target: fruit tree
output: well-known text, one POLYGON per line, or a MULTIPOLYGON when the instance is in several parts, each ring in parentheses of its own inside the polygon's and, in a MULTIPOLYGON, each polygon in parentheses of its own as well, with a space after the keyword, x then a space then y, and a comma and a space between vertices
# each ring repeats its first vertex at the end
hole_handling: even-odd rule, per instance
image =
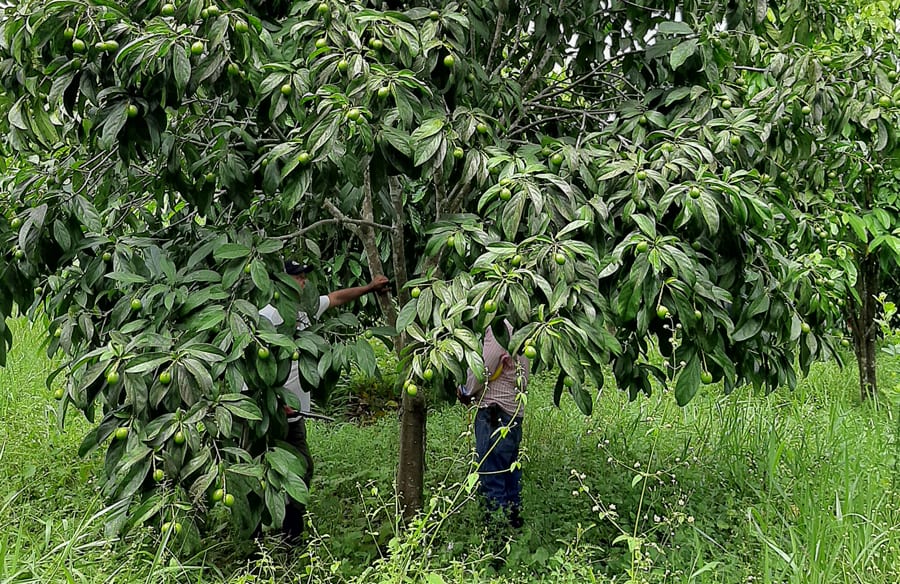
MULTIPOLYGON (((421 507, 426 399, 461 381, 467 367, 482 371, 477 335, 507 317, 517 332, 494 329, 510 349, 559 374, 554 398, 567 391, 587 414, 609 364, 618 386, 634 397, 671 383, 678 403, 687 404, 704 382, 722 382, 727 391, 747 381, 770 390, 796 381, 794 369, 831 352, 830 336, 806 323, 826 308, 804 288, 807 275, 789 260, 784 219, 796 216, 795 187, 774 169, 804 152, 772 127, 780 113, 769 106, 777 91, 763 86, 795 39, 831 25, 835 16, 825 8, 717 2, 520 2, 469 0, 461 3, 393 2, 70 0, 49 3, 26 0, 6 8, 0 26, 0 71, 4 158, 0 224, 0 365, 12 340, 2 321, 16 306, 36 318, 48 315, 47 354, 59 357, 64 389, 59 412, 75 407, 96 423, 81 452, 106 447, 104 493, 125 504, 113 527, 127 527, 166 513, 166 487, 201 510, 223 498, 243 529, 282 522, 285 492, 305 501, 302 459, 279 441, 291 397, 281 389, 293 358, 309 387, 322 394, 351 363, 372 373, 375 356, 359 328, 380 312, 387 325, 373 330, 397 348, 404 374, 398 495, 408 513, 421 507), (284 315, 314 306, 315 285, 300 289, 279 268, 284 254, 330 268, 329 282, 347 285, 369 273, 390 275, 398 292, 352 314, 335 315, 300 333, 259 319, 257 308, 273 302, 284 315)), ((842 295, 841 279, 827 294, 842 295)), ((782 78, 783 92, 799 80, 782 78)))

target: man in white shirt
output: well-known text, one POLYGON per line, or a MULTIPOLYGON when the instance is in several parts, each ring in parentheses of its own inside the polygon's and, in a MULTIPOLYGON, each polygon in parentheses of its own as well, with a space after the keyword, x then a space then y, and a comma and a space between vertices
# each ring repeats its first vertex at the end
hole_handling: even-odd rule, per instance
MULTIPOLYGON (((308 445, 305 424, 305 415, 309 413, 311 408, 310 392, 303 389, 300 379, 298 363, 294 361, 284 388, 299 397, 301 411, 285 406, 288 419, 288 429, 287 442, 296 447, 301 455, 306 461, 306 471, 303 478, 309 488, 313 475, 313 464, 308 445)), ((318 307, 314 318, 318 319, 327 309, 341 306, 370 293, 384 291, 389 285, 389 281, 384 275, 378 275, 369 284, 364 286, 341 289, 319 297, 318 307)), ((287 536, 293 538, 299 536, 303 530, 303 520, 305 513, 305 506, 289 498, 283 525, 283 530, 287 536)), ((286 261, 285 266, 286 273, 292 276, 302 289, 306 284, 307 274, 313 269, 309 266, 300 264, 294 261, 286 261)), ((285 320, 274 306, 267 305, 259 311, 260 315, 266 318, 276 326, 283 324, 285 320)), ((304 312, 299 312, 296 318, 296 329, 303 330, 310 326, 309 316, 304 312)))

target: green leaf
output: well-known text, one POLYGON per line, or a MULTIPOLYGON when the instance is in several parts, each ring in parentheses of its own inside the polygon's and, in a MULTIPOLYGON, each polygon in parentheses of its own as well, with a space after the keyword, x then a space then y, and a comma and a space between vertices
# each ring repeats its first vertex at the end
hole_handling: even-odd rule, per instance
POLYGON ((118 135, 127 120, 127 109, 128 103, 124 101, 119 101, 107 109, 106 116, 103 122, 103 130, 99 142, 100 147, 104 149, 109 149, 117 140, 118 135))
POLYGON ((701 364, 697 354, 695 352, 687 361, 678 378, 675 389, 675 394, 678 405, 683 406, 689 403, 699 389, 701 381, 701 364))
POLYGON ((215 259, 219 261, 224 260, 244 258, 248 257, 251 253, 251 248, 242 244, 232 243, 227 243, 216 248, 213 253, 215 259))
POLYGON ((180 47, 176 46, 172 52, 172 65, 176 88, 178 97, 182 97, 191 75, 191 66, 187 51, 180 47))
POLYGON ((249 420, 262 420, 262 413, 258 405, 248 398, 244 399, 236 402, 227 402, 222 405, 229 410, 229 412, 238 417, 249 420))
POLYGON ((698 41, 695 39, 691 39, 682 42, 673 48, 670 54, 670 64, 673 69, 677 69, 689 58, 696 52, 698 41))
POLYGON ((685 35, 693 34, 693 30, 687 23, 679 21, 666 21, 659 24, 658 28, 658 32, 662 34, 685 35))

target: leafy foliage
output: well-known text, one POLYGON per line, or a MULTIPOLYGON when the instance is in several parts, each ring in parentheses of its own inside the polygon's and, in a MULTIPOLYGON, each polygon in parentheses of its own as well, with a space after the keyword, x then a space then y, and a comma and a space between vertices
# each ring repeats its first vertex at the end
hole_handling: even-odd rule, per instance
MULTIPOLYGON (((469 2, 399 7, 387 2, 178 3, 68 0, 10 6, 0 24, 0 72, 6 153, 0 219, 0 317, 11 314, 13 304, 50 315, 47 354, 60 355, 67 388, 59 408, 77 407, 96 425, 81 450, 99 447, 121 426, 131 430, 107 446, 107 495, 139 505, 138 522, 151 518, 158 502, 151 476, 159 468, 202 510, 211 491, 220 487, 239 499, 233 508, 243 528, 282 522, 284 492, 303 500, 302 465, 282 443, 286 376, 295 351, 305 383, 324 394, 338 372, 352 363, 373 373, 376 361, 356 315, 335 316, 299 334, 290 321, 276 330, 256 310, 271 302, 285 315, 315 307, 315 286, 299 289, 279 268, 284 254, 317 264, 329 257, 328 284, 345 285, 363 279, 362 267, 392 275, 399 305, 381 301, 390 326, 374 332, 397 341, 409 379, 434 369, 434 389, 453 387, 469 367, 482 374, 477 334, 506 317, 515 325, 510 351, 534 345, 538 368, 557 368, 556 401, 566 389, 586 413, 592 406, 588 385, 603 387, 602 366, 611 363, 615 382, 633 398, 672 381, 679 404, 688 403, 703 383, 722 380, 727 391, 747 381, 769 389, 797 383, 794 367, 833 353, 836 301, 852 293, 854 248, 848 242, 828 243, 810 227, 825 220, 832 236, 844 230, 885 249, 897 247, 891 223, 875 206, 829 205, 856 192, 870 152, 891 152, 896 121, 893 105, 871 109, 873 96, 888 92, 889 48, 864 61, 852 41, 824 36, 843 15, 838 8, 682 2, 638 4, 469 2), (839 169, 842 189, 820 190, 832 216, 810 204, 831 168, 839 169), (825 43, 852 82, 827 72, 817 59, 825 43), (875 70, 878 87, 863 89, 863 61, 875 70), (648 358, 657 347, 667 358, 661 367, 648 358)), ((0 365, 12 339, 0 318, 0 365)), ((372 323, 378 313, 369 304, 361 321, 372 323)))

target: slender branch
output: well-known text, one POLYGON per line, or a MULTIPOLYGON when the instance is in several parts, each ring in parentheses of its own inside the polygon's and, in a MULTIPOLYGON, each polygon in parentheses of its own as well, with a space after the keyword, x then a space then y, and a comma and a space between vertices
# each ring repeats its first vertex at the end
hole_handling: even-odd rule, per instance
MULTIPOLYGON (((392 231, 395 227, 375 222, 350 218, 345 215, 330 201, 326 200, 324 204, 326 208, 334 217, 330 219, 322 219, 311 224, 290 234, 276 237, 277 240, 289 240, 294 238, 303 236, 309 232, 324 226, 339 224, 347 224, 351 226, 359 226, 385 230, 392 231)), ((358 234, 356 229, 351 229, 356 236, 358 234)))
POLYGON ((485 69, 490 71, 494 55, 500 40, 500 35, 504 25, 506 16, 504 13, 500 13, 497 20, 493 37, 487 60, 485 69))

